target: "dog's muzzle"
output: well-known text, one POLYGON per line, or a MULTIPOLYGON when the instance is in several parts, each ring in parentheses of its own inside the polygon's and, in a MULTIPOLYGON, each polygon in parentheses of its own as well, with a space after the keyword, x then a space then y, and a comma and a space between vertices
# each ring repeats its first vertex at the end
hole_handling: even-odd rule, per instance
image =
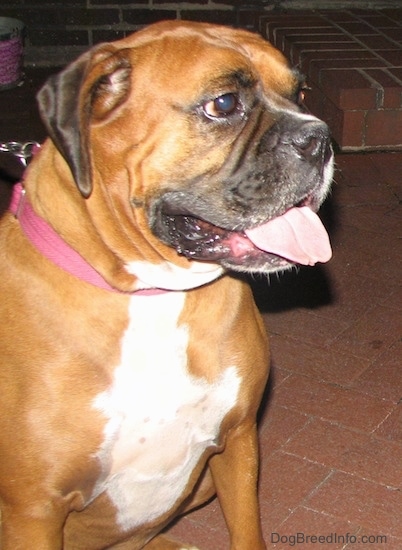
POLYGON ((177 190, 167 191, 158 202, 154 217, 153 231, 165 242, 190 259, 219 263, 225 267, 239 271, 268 272, 289 267, 296 263, 312 265, 318 262, 326 262, 332 255, 327 233, 316 213, 326 195, 333 176, 333 155, 328 126, 313 116, 296 113, 290 113, 281 117, 266 131, 258 134, 258 139, 253 143, 248 139, 246 151, 237 151, 207 185, 203 182, 177 190))

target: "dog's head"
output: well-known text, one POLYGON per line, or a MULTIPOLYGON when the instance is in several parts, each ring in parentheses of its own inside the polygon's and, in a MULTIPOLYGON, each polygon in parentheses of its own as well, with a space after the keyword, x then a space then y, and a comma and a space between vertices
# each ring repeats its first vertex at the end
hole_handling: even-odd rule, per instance
POLYGON ((108 188, 111 203, 141 224, 141 231, 191 261, 208 262, 239 271, 271 272, 299 263, 310 264, 328 260, 331 253, 327 235, 315 213, 326 195, 332 178, 333 155, 327 125, 302 109, 304 78, 289 67, 282 54, 257 35, 243 31, 199 23, 172 22, 157 24, 115 43, 100 46, 85 55, 59 75, 51 78, 38 95, 41 112, 54 142, 67 162, 83 196, 88 198, 97 186, 108 188))

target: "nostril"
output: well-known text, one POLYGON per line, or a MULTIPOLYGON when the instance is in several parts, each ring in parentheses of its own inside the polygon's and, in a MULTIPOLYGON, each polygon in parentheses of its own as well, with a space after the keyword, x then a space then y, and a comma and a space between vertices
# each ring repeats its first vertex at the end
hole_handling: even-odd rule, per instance
POLYGON ((294 142, 294 144, 299 151, 306 157, 311 156, 316 156, 320 149, 321 145, 320 141, 317 137, 309 137, 302 141, 294 142))
POLYGON ((312 162, 322 160, 326 152, 329 147, 330 141, 328 127, 322 122, 306 122, 292 137, 292 144, 301 156, 312 162))

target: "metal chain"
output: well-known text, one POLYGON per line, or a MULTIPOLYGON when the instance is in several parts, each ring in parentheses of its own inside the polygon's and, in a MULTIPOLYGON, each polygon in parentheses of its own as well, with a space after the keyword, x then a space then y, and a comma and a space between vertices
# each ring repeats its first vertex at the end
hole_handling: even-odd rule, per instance
POLYGON ((13 154, 14 156, 18 157, 23 166, 26 167, 29 161, 37 148, 40 148, 40 144, 35 141, 30 141, 23 143, 12 141, 3 143, 0 141, 0 152, 13 154))

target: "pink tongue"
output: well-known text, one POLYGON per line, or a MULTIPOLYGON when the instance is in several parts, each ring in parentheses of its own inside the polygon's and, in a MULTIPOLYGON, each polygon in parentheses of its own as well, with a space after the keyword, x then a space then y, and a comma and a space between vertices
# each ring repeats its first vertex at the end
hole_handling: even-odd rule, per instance
POLYGON ((320 219, 310 208, 306 207, 292 208, 282 215, 260 226, 245 231, 248 238, 260 249, 280 256, 294 262, 306 265, 313 265, 318 262, 326 262, 331 258, 332 252, 328 235, 320 219))

